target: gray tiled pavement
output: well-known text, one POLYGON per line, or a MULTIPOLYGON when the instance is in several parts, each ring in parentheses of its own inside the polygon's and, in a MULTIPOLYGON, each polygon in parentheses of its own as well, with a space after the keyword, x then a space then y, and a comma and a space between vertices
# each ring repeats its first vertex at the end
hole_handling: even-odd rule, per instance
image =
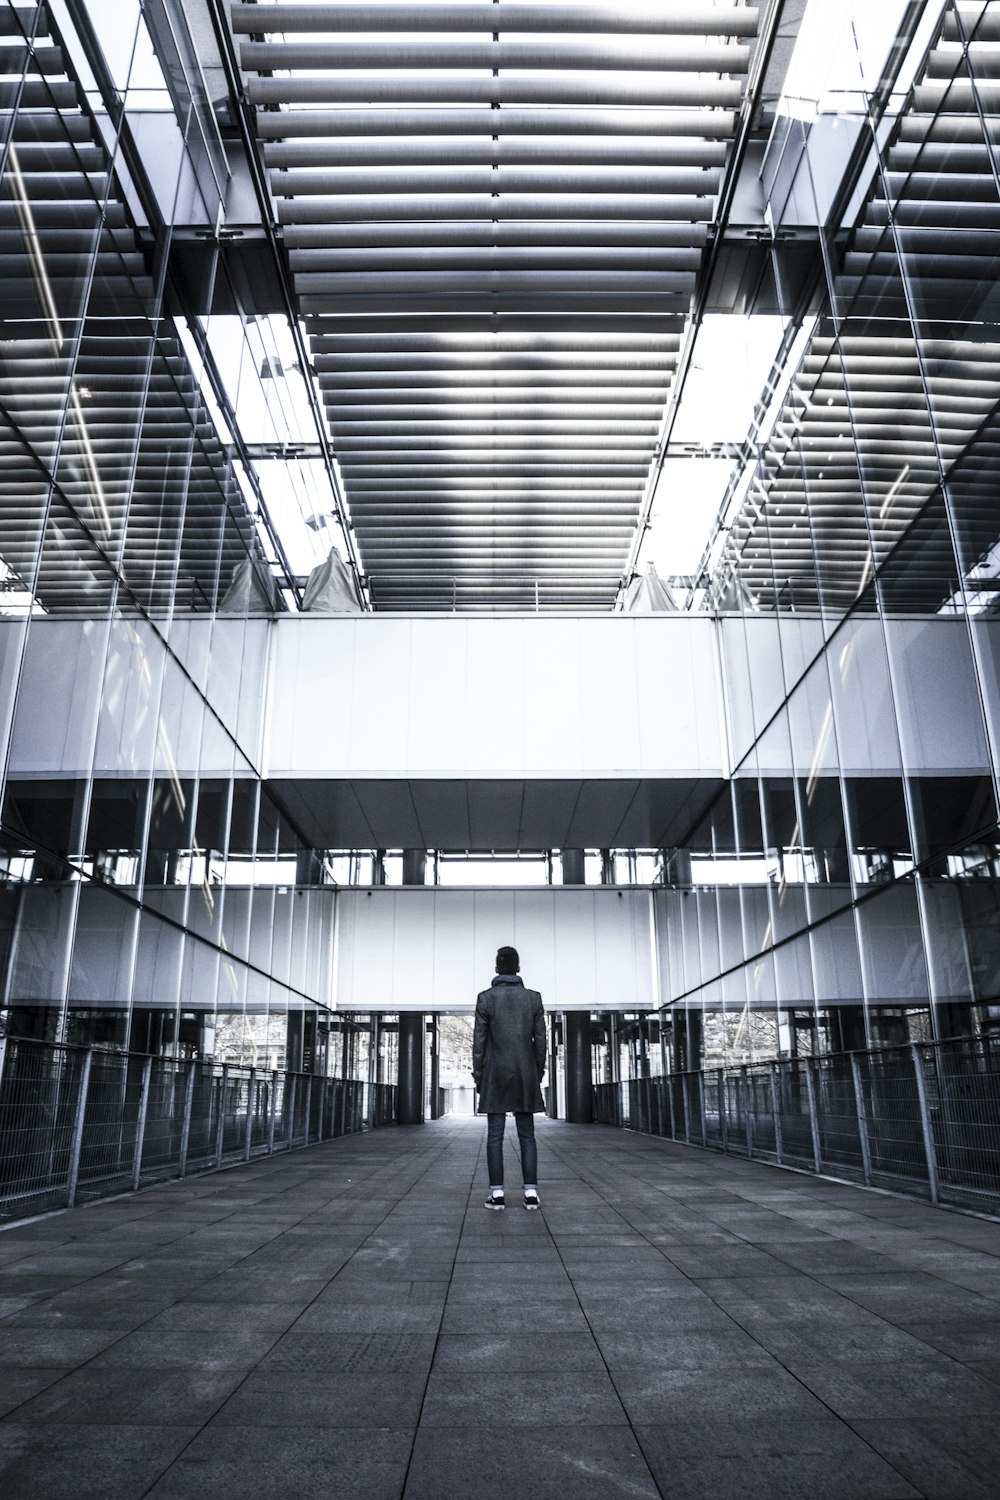
POLYGON ((430 1126, 379 1131, 24 1224, 0 1233, 0 1493, 4 1500, 242 1500, 253 1494, 274 1500, 691 1500, 994 1500, 1000 1493, 1000 1225, 611 1129, 539 1122, 542 1214, 524 1214, 510 1142, 509 1206, 503 1215, 483 1211, 483 1124, 450 1119, 430 1126))

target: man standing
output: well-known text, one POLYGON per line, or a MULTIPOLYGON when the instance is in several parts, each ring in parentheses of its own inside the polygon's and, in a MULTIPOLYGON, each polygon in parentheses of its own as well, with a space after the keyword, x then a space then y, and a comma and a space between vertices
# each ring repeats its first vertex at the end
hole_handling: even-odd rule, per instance
POLYGON ((479 1098, 478 1112, 488 1115, 487 1152, 490 1192, 484 1206, 495 1211, 504 1209, 503 1139, 507 1112, 513 1112, 520 1146, 525 1209, 538 1209, 537 1158, 533 1114, 545 1110, 540 1087, 546 1059, 546 1029, 540 993, 526 989, 519 975, 519 955, 513 947, 500 947, 496 959, 497 972, 490 987, 477 996, 473 1048, 473 1074, 479 1098))

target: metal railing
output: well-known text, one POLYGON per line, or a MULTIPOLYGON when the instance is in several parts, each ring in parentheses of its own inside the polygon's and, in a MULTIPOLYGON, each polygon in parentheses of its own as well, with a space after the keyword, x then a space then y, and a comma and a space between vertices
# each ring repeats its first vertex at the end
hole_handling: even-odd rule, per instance
POLYGON ((113 1052, 8 1037, 0 1038, 0 1223, 130 1190, 151 1182, 212 1169, 396 1121, 396 1086, 244 1067, 208 1061, 177 1061, 140 1054, 113 1052))
POLYGON ((1000 1217, 1000 1037, 962 1039, 752 1065, 736 1069, 681 1073, 594 1086, 595 1120, 863 1185, 895 1191, 1000 1217))

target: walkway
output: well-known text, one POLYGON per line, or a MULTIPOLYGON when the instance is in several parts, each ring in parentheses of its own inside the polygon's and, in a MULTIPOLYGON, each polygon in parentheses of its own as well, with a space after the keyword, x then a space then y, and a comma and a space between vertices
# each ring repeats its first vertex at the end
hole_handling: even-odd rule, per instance
POLYGON ((482 1124, 448 1120, 432 1126, 378 1131, 19 1226, 0 1234, 0 1485, 4 1500, 245 1500, 249 1494, 275 1500, 634 1500, 661 1495, 673 1500, 905 1500, 996 1500, 1000 1467, 1000 1225, 615 1130, 540 1122, 543 1213, 524 1214, 516 1197, 502 1216, 483 1211, 482 1124))

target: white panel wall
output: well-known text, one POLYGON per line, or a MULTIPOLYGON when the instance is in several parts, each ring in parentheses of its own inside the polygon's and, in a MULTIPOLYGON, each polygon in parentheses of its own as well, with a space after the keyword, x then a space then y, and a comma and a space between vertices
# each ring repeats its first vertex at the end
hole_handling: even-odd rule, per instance
MULTIPOLYGON (((83 776, 93 766, 99 775, 128 775, 175 769, 181 774, 220 774, 247 769, 262 755, 269 620, 222 619, 184 620, 171 626, 171 646, 180 660, 174 660, 154 628, 140 620, 89 621, 37 618, 30 621, 11 739, 11 774, 26 776, 83 776), (247 760, 240 761, 229 734, 236 735, 247 760), (214 711, 206 712, 203 691, 214 711)), ((0 682, 0 698, 10 689, 17 670, 16 654, 4 648, 20 640, 24 629, 18 621, 0 622, 0 666, 8 680, 0 682)))
POLYGON ((268 770, 271 775, 422 776, 691 775, 725 771, 724 737, 713 621, 707 618, 415 618, 397 617, 313 618, 305 616, 277 620, 273 630, 270 690, 268 770))
POLYGON ((816 661, 790 703, 788 723, 782 715, 770 722, 823 640, 818 621, 735 616, 718 621, 735 766, 748 754, 758 733, 757 764, 763 774, 787 774, 793 753, 788 740, 790 723, 798 772, 832 770, 839 761, 843 774, 899 774, 901 759, 910 773, 950 773, 986 768, 988 759, 967 623, 963 619, 940 617, 895 619, 859 618, 847 622, 836 632, 827 656, 816 661))
POLYGON ((540 890, 449 890, 417 887, 338 891, 334 994, 338 1010, 471 1010, 478 992, 490 984, 497 947, 511 943, 521 954, 524 983, 541 991, 547 1009, 647 1009, 655 1005, 650 896, 644 891, 560 888, 540 890))
MULTIPOLYGON (((252 763, 277 778, 424 777, 499 778, 723 776, 729 765, 719 653, 724 664, 735 763, 742 759, 822 640, 816 620, 688 617, 368 617, 180 620, 171 625, 171 656, 152 627, 141 621, 34 619, 28 635, 11 746, 11 772, 23 776, 87 774, 128 775, 176 767, 180 774, 244 772, 252 763), (234 765, 234 734, 247 760, 234 765)), ((872 618, 846 623, 793 698, 790 721, 799 771, 831 769, 837 753, 846 775, 899 771, 901 742, 910 771, 949 772, 981 768, 987 760, 968 632, 963 621, 940 618, 882 621, 872 618), (828 723, 831 695, 836 734, 828 723)), ((760 770, 787 775, 793 750, 783 715, 759 744, 760 770)), ((23 623, 0 621, 0 701, 14 690, 23 623)))

